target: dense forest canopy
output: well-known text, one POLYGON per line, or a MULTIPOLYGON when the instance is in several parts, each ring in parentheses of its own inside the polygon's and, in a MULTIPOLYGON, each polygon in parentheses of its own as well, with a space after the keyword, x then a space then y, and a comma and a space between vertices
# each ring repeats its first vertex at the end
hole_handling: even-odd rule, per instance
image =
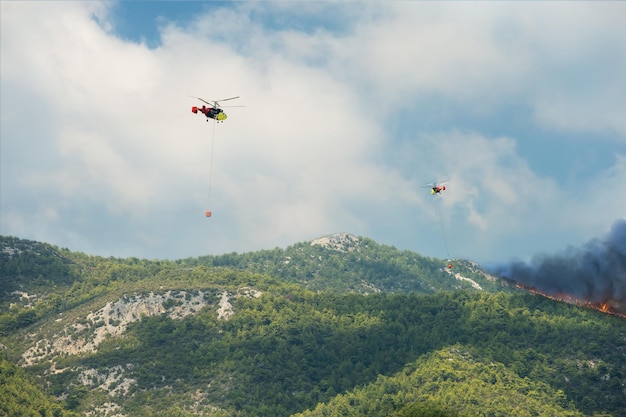
POLYGON ((543 416, 625 416, 624 390, 626 382, 626 320, 524 292, 485 274, 471 262, 457 262, 453 272, 447 271, 446 263, 360 238, 350 239, 337 248, 303 242, 284 249, 179 260, 120 259, 96 257, 33 241, 0 237, 0 274, 3 284, 0 296, 0 341, 3 345, 1 402, 15 408, 28 402, 34 405, 22 415, 65 415, 184 416, 302 416, 333 415, 412 416, 538 415, 543 416), (15 392, 24 392, 28 399, 16 397, 15 392))

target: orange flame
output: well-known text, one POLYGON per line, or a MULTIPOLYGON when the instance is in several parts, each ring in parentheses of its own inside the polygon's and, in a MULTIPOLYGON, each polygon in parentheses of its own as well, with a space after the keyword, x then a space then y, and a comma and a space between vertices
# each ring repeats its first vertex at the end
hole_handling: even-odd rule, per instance
POLYGON ((620 306, 618 302, 611 300, 607 300, 600 302, 594 302, 578 298, 569 294, 563 293, 558 293, 554 295, 542 292, 533 287, 518 283, 513 283, 517 288, 549 299, 574 305, 585 308, 592 309, 608 314, 626 318, 626 313, 620 306))

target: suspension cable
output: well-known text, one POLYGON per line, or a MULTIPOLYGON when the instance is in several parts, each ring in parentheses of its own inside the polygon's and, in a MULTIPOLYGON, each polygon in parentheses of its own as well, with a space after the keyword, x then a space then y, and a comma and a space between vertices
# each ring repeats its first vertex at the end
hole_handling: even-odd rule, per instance
POLYGON ((216 123, 217 122, 213 121, 213 126, 211 144, 210 158, 209 175, 208 199, 208 201, 209 205, 210 203, 211 198, 212 180, 212 175, 213 155, 214 149, 215 129, 216 123))
POLYGON ((438 196, 437 200, 438 202, 438 209, 443 233, 444 241, 445 246, 448 259, 449 261, 450 259, 450 255, 448 246, 446 233, 444 221, 442 212, 441 207, 441 200, 438 196))
MULTIPOLYGON (((211 200, 212 178, 213 153, 214 149, 215 130, 215 126, 216 122, 214 120, 213 124, 213 128, 211 142, 210 160, 209 171, 209 181, 207 201, 208 201, 208 207, 210 207, 211 200)), ((205 216, 208 217, 206 218, 211 217, 212 213, 210 209, 205 210, 205 216)))

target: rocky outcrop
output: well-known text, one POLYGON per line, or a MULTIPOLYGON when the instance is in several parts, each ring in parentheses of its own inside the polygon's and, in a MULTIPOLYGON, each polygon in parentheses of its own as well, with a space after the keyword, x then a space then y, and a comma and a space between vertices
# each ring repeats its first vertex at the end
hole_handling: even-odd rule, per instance
POLYGON ((348 233, 336 233, 313 240, 310 244, 313 246, 318 245, 331 250, 342 252, 351 252, 359 249, 361 239, 355 236, 348 233))
POLYGON ((136 294, 129 296, 125 296, 114 302, 110 302, 100 309, 87 315, 85 319, 66 325, 61 332, 48 339, 43 339, 38 341, 22 355, 22 365, 29 366, 62 354, 76 354, 84 352, 95 352, 99 344, 108 337, 121 337, 129 324, 139 320, 144 316, 151 316, 165 314, 174 319, 179 319, 191 314, 195 314, 208 304, 207 300, 210 294, 203 291, 190 292, 182 291, 168 291, 161 294, 151 292, 147 294, 136 294))

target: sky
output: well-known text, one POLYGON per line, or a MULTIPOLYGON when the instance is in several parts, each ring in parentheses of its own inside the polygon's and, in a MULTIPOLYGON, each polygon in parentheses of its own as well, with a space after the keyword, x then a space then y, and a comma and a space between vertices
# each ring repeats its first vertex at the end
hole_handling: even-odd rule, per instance
POLYGON ((318 1, 0 1, 0 234, 45 242, 93 255, 158 259, 173 259, 284 247, 333 233, 346 232, 431 257, 468 259, 487 264, 560 251, 606 234, 614 223, 626 215, 626 2, 318 1), (190 110, 201 103, 190 95, 212 101, 237 96, 241 98, 223 103, 245 107, 223 107, 229 118, 219 125, 190 110), (424 185, 446 179, 447 190, 434 197, 424 185))

